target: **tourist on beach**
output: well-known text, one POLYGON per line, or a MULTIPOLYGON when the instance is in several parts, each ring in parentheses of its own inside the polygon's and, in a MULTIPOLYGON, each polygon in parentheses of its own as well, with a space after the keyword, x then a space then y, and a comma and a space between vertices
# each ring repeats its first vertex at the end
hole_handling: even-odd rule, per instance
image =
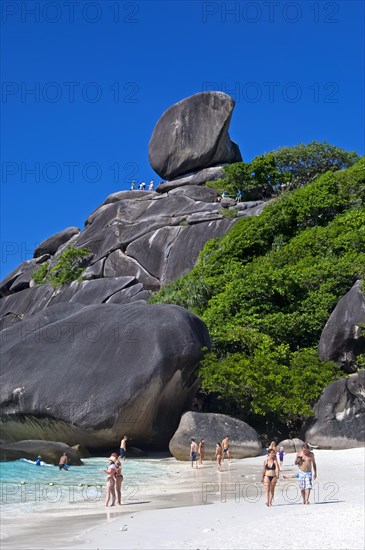
POLYGON ((221 471, 221 466, 223 458, 223 451, 221 443, 217 442, 216 447, 215 456, 217 464, 217 471, 221 471))
POLYGON ((222 441, 222 443, 221 445, 223 449, 223 462, 225 457, 226 457, 230 460, 228 461, 231 462, 230 448, 229 437, 226 435, 222 441))
POLYGON ((279 455, 280 468, 282 469, 283 465, 284 456, 285 452, 284 451, 284 447, 281 446, 278 453, 279 455))
POLYGON ((126 458, 126 454, 127 450, 126 446, 127 442, 127 436, 124 436, 120 443, 120 459, 121 457, 124 461, 126 458))
POLYGON ((41 466, 41 455, 39 455, 36 460, 35 463, 35 465, 40 466, 41 466))
POLYGON ((59 463, 59 470, 64 470, 68 471, 69 470, 69 466, 68 461, 69 461, 68 456, 66 452, 65 451, 61 457, 60 456, 59 463))
POLYGON ((201 439, 199 443, 198 450, 199 459, 199 463, 201 466, 205 455, 205 443, 204 439, 201 439))
POLYGON ((303 448, 301 452, 297 454, 297 458, 296 462, 299 466, 299 484, 303 501, 303 504, 310 504, 309 500, 310 496, 310 492, 312 488, 312 469, 313 467, 314 474, 313 479, 315 480, 317 476, 317 468, 315 460, 314 453, 310 451, 308 443, 304 443, 303 448))
POLYGON ((275 440, 272 440, 267 450, 270 451, 270 450, 274 450, 276 454, 277 450, 277 444, 275 440))
POLYGON ((116 468, 115 477, 115 483, 116 495, 118 500, 118 504, 121 505, 122 504, 121 497, 121 488, 123 479, 122 470, 122 466, 118 456, 117 453, 112 453, 111 457, 112 455, 116 460, 115 464, 116 468))
POLYGON ((116 471, 116 466, 115 464, 116 460, 115 456, 109 456, 109 465, 107 469, 102 471, 107 474, 106 498, 105 503, 105 507, 109 506, 110 497, 112 500, 111 506, 115 505, 116 496, 115 491, 115 487, 116 477, 115 479, 116 471))
POLYGON ((265 484, 266 492, 266 505, 271 507, 274 496, 275 488, 280 472, 279 467, 276 456, 276 451, 269 449, 267 458, 266 458, 263 465, 262 480, 265 484))
POLYGON ((195 461, 196 468, 198 468, 198 461, 197 463, 198 457, 198 446, 194 439, 191 439, 190 452, 191 463, 192 469, 195 461))

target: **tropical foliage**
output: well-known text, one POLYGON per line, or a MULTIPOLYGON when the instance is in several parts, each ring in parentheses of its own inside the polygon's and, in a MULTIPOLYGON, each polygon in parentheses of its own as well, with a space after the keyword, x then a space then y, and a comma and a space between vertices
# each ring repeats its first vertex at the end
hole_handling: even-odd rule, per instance
POLYGON ((269 198, 289 189, 294 189, 306 184, 327 171, 338 171, 352 166, 359 158, 355 152, 348 152, 340 148, 324 143, 314 141, 308 145, 300 144, 294 147, 284 147, 272 152, 261 155, 253 159, 252 163, 236 163, 226 166, 224 178, 206 184, 233 197, 237 196, 239 190, 242 194, 243 200, 253 200, 269 198))
POLYGON ((311 408, 325 386, 342 375, 337 365, 331 362, 323 363, 318 359, 317 348, 321 332, 331 312, 339 300, 365 272, 365 162, 363 158, 349 168, 335 172, 329 171, 305 186, 301 175, 292 176, 300 187, 282 194, 269 202, 259 217, 241 218, 223 238, 210 241, 206 244, 193 271, 162 289, 151 301, 178 304, 199 315, 207 324, 212 340, 212 349, 203 362, 200 372, 202 388, 220 402, 220 409, 250 420, 259 417, 291 426, 311 414, 311 408))
POLYGON ((41 265, 32 275, 33 281, 37 284, 49 284, 54 288, 78 279, 81 275, 84 269, 82 266, 82 259, 89 255, 91 251, 87 248, 79 249, 73 246, 69 246, 57 257, 57 263, 52 267, 49 266, 49 261, 41 265))

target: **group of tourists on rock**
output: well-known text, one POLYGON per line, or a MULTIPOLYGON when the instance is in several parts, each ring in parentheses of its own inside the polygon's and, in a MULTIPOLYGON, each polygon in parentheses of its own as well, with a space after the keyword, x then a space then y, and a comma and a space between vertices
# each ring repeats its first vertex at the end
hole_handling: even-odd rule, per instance
MULTIPOLYGON (((143 190, 154 191, 154 180, 151 180, 147 187, 146 183, 143 181, 137 185, 135 181, 133 180, 131 184, 130 190, 143 190)), ((162 183, 164 182, 159 182, 162 183)))

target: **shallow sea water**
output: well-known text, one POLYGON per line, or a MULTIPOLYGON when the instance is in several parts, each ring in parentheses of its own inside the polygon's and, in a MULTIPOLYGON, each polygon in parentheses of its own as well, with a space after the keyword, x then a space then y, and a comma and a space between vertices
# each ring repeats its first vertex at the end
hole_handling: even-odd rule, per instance
MULTIPOLYGON (((59 470, 58 466, 37 466, 31 463, 21 460, 0 463, 1 513, 2 518, 18 516, 32 512, 70 510, 78 508, 86 508, 104 501, 105 497, 106 474, 100 471, 108 467, 108 460, 104 458, 89 458, 83 460, 83 466, 71 467, 69 471, 59 470)), ((130 503, 137 502, 144 498, 144 494, 151 494, 163 491, 163 485, 168 486, 171 482, 178 483, 181 466, 172 459, 135 459, 131 458, 122 462, 122 469, 124 478, 122 486, 122 497, 124 501, 130 503)))

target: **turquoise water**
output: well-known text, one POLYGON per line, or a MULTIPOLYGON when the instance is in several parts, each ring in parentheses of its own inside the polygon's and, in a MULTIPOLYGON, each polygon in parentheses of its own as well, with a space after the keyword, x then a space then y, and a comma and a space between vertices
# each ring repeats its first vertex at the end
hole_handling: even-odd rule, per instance
MULTIPOLYGON (((104 505, 106 478, 106 474, 100 471, 108 467, 108 460, 104 458, 83 459, 84 466, 71 467, 69 471, 58 470, 58 466, 37 466, 23 460, 0 463, 1 513, 2 517, 26 514, 32 512, 44 510, 68 510, 78 508, 93 507, 98 503, 104 505)), ((161 489, 161 484, 167 484, 179 474, 170 460, 138 459, 128 459, 122 462, 122 469, 124 478, 122 486, 122 497, 125 502, 138 502, 144 499, 144 495, 161 489)))

